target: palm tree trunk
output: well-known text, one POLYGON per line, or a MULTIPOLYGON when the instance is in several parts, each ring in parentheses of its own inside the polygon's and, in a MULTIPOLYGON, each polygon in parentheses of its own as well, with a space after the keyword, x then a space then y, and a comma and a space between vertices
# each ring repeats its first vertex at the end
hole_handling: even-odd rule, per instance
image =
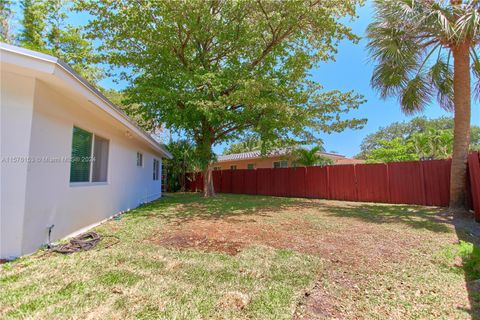
POLYGON ((470 136, 471 102, 470 65, 470 60, 469 53, 470 43, 465 42, 456 46, 452 50, 454 61, 454 107, 455 111, 454 116, 454 136, 451 175, 450 196, 450 208, 461 208, 465 206, 466 192, 465 193, 466 181, 466 170, 470 136))

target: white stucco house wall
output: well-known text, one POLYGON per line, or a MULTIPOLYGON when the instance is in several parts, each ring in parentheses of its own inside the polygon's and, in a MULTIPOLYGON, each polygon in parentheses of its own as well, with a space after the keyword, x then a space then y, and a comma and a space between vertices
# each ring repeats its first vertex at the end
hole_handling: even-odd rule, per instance
POLYGON ((168 151, 138 126, 99 92, 64 63, 54 57, 10 45, 0 44, 0 103, 1 175, 0 194, 0 259, 9 259, 33 252, 48 241, 48 229, 53 225, 51 232, 52 241, 71 235, 96 224, 116 214, 161 197, 161 158, 170 158, 168 151))

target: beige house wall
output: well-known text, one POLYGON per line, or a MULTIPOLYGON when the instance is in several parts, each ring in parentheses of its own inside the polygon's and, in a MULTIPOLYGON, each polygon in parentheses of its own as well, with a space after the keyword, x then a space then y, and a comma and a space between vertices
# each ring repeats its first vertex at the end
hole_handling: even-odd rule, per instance
MULTIPOLYGON (((222 170, 231 169, 231 165, 236 165, 236 169, 247 169, 248 164, 254 164, 254 169, 263 168, 274 168, 274 162, 288 160, 288 167, 292 167, 292 161, 282 154, 282 156, 278 156, 259 158, 250 159, 244 160, 239 160, 223 161, 215 163, 211 166, 214 168, 219 168, 222 170)), ((331 155, 323 155, 326 157, 330 158, 335 161, 342 159, 346 159, 344 157, 331 155)))

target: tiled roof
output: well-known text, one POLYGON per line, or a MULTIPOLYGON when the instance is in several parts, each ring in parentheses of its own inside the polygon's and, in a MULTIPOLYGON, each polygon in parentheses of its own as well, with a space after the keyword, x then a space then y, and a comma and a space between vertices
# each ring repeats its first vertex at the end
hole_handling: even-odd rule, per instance
MULTIPOLYGON (((261 151, 249 151, 251 152, 237 153, 238 154, 221 155, 217 156, 217 160, 218 162, 222 162, 238 160, 243 160, 259 158, 261 157, 261 151)), ((282 149, 280 149, 274 150, 268 153, 265 157, 271 157, 283 155, 287 154, 290 150, 286 148, 282 149)), ((319 154, 326 156, 331 156, 345 158, 345 156, 338 154, 322 152, 319 154)))

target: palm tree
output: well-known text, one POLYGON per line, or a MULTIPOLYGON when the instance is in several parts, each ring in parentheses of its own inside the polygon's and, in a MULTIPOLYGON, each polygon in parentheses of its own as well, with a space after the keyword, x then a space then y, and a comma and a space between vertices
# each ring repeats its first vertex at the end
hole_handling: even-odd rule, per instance
MULTIPOLYGON (((367 30, 369 41, 368 47, 372 57, 377 63, 371 81, 373 87, 379 91, 383 97, 397 96, 403 111, 408 114, 423 111, 435 95, 441 107, 454 111, 454 136, 451 175, 450 200, 450 208, 464 207, 465 197, 466 167, 469 146, 471 107, 471 84, 470 71, 480 80, 480 63, 474 48, 480 41, 480 6, 478 0, 472 1, 453 0, 447 1, 419 0, 376 0, 375 5, 376 10, 374 22, 370 24, 367 30)), ((476 98, 480 92, 480 81, 475 86, 476 98)))
POLYGON ((318 153, 324 149, 319 146, 317 146, 309 150, 301 148, 293 150, 293 156, 295 165, 306 166, 325 165, 334 163, 331 159, 324 157, 318 153))

